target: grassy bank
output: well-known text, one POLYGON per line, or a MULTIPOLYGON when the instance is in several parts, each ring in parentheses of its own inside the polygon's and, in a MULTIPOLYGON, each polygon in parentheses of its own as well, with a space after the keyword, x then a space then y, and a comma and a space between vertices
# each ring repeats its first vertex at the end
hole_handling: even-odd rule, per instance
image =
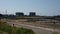
POLYGON ((8 24, 5 22, 0 22, 0 31, 5 32, 9 34, 34 34, 34 32, 33 31, 29 29, 21 28, 13 27, 8 24))

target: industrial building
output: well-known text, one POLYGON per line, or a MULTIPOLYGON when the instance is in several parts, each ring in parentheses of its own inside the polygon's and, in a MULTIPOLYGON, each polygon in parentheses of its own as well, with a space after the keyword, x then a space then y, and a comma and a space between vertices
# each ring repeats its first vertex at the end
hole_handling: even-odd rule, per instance
POLYGON ((24 16, 24 13, 22 12, 16 12, 16 16, 24 16))
POLYGON ((29 16, 36 16, 36 13, 35 12, 31 12, 30 11, 29 16))

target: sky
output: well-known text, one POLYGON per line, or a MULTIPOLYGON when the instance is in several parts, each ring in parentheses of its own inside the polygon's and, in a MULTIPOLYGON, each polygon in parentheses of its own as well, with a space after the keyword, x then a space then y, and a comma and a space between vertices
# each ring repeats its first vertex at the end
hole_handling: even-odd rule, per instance
POLYGON ((26 15, 29 15, 29 12, 36 12, 37 15, 44 15, 45 16, 46 15, 47 16, 60 15, 60 0, 0 0, 0 13, 2 14, 6 14, 6 10, 7 10, 7 14, 15 14, 17 12, 22 12, 26 15))

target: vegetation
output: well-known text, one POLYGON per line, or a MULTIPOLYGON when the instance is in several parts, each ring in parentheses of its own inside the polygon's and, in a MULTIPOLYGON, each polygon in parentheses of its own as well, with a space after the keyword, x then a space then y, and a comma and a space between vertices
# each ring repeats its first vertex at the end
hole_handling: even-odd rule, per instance
POLYGON ((51 34, 58 34, 58 32, 54 32, 51 34))
POLYGON ((8 24, 5 22, 0 22, 0 33, 1 34, 1 32, 5 32, 9 34, 34 34, 34 32, 33 31, 29 29, 21 28, 13 27, 8 24))

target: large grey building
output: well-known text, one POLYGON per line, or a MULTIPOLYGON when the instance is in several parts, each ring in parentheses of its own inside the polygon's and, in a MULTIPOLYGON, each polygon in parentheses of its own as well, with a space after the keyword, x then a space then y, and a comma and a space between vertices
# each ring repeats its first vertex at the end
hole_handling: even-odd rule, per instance
POLYGON ((31 12, 30 11, 29 16, 36 16, 36 13, 35 12, 31 12))
POLYGON ((16 12, 16 16, 24 16, 24 13, 22 12, 16 12))

